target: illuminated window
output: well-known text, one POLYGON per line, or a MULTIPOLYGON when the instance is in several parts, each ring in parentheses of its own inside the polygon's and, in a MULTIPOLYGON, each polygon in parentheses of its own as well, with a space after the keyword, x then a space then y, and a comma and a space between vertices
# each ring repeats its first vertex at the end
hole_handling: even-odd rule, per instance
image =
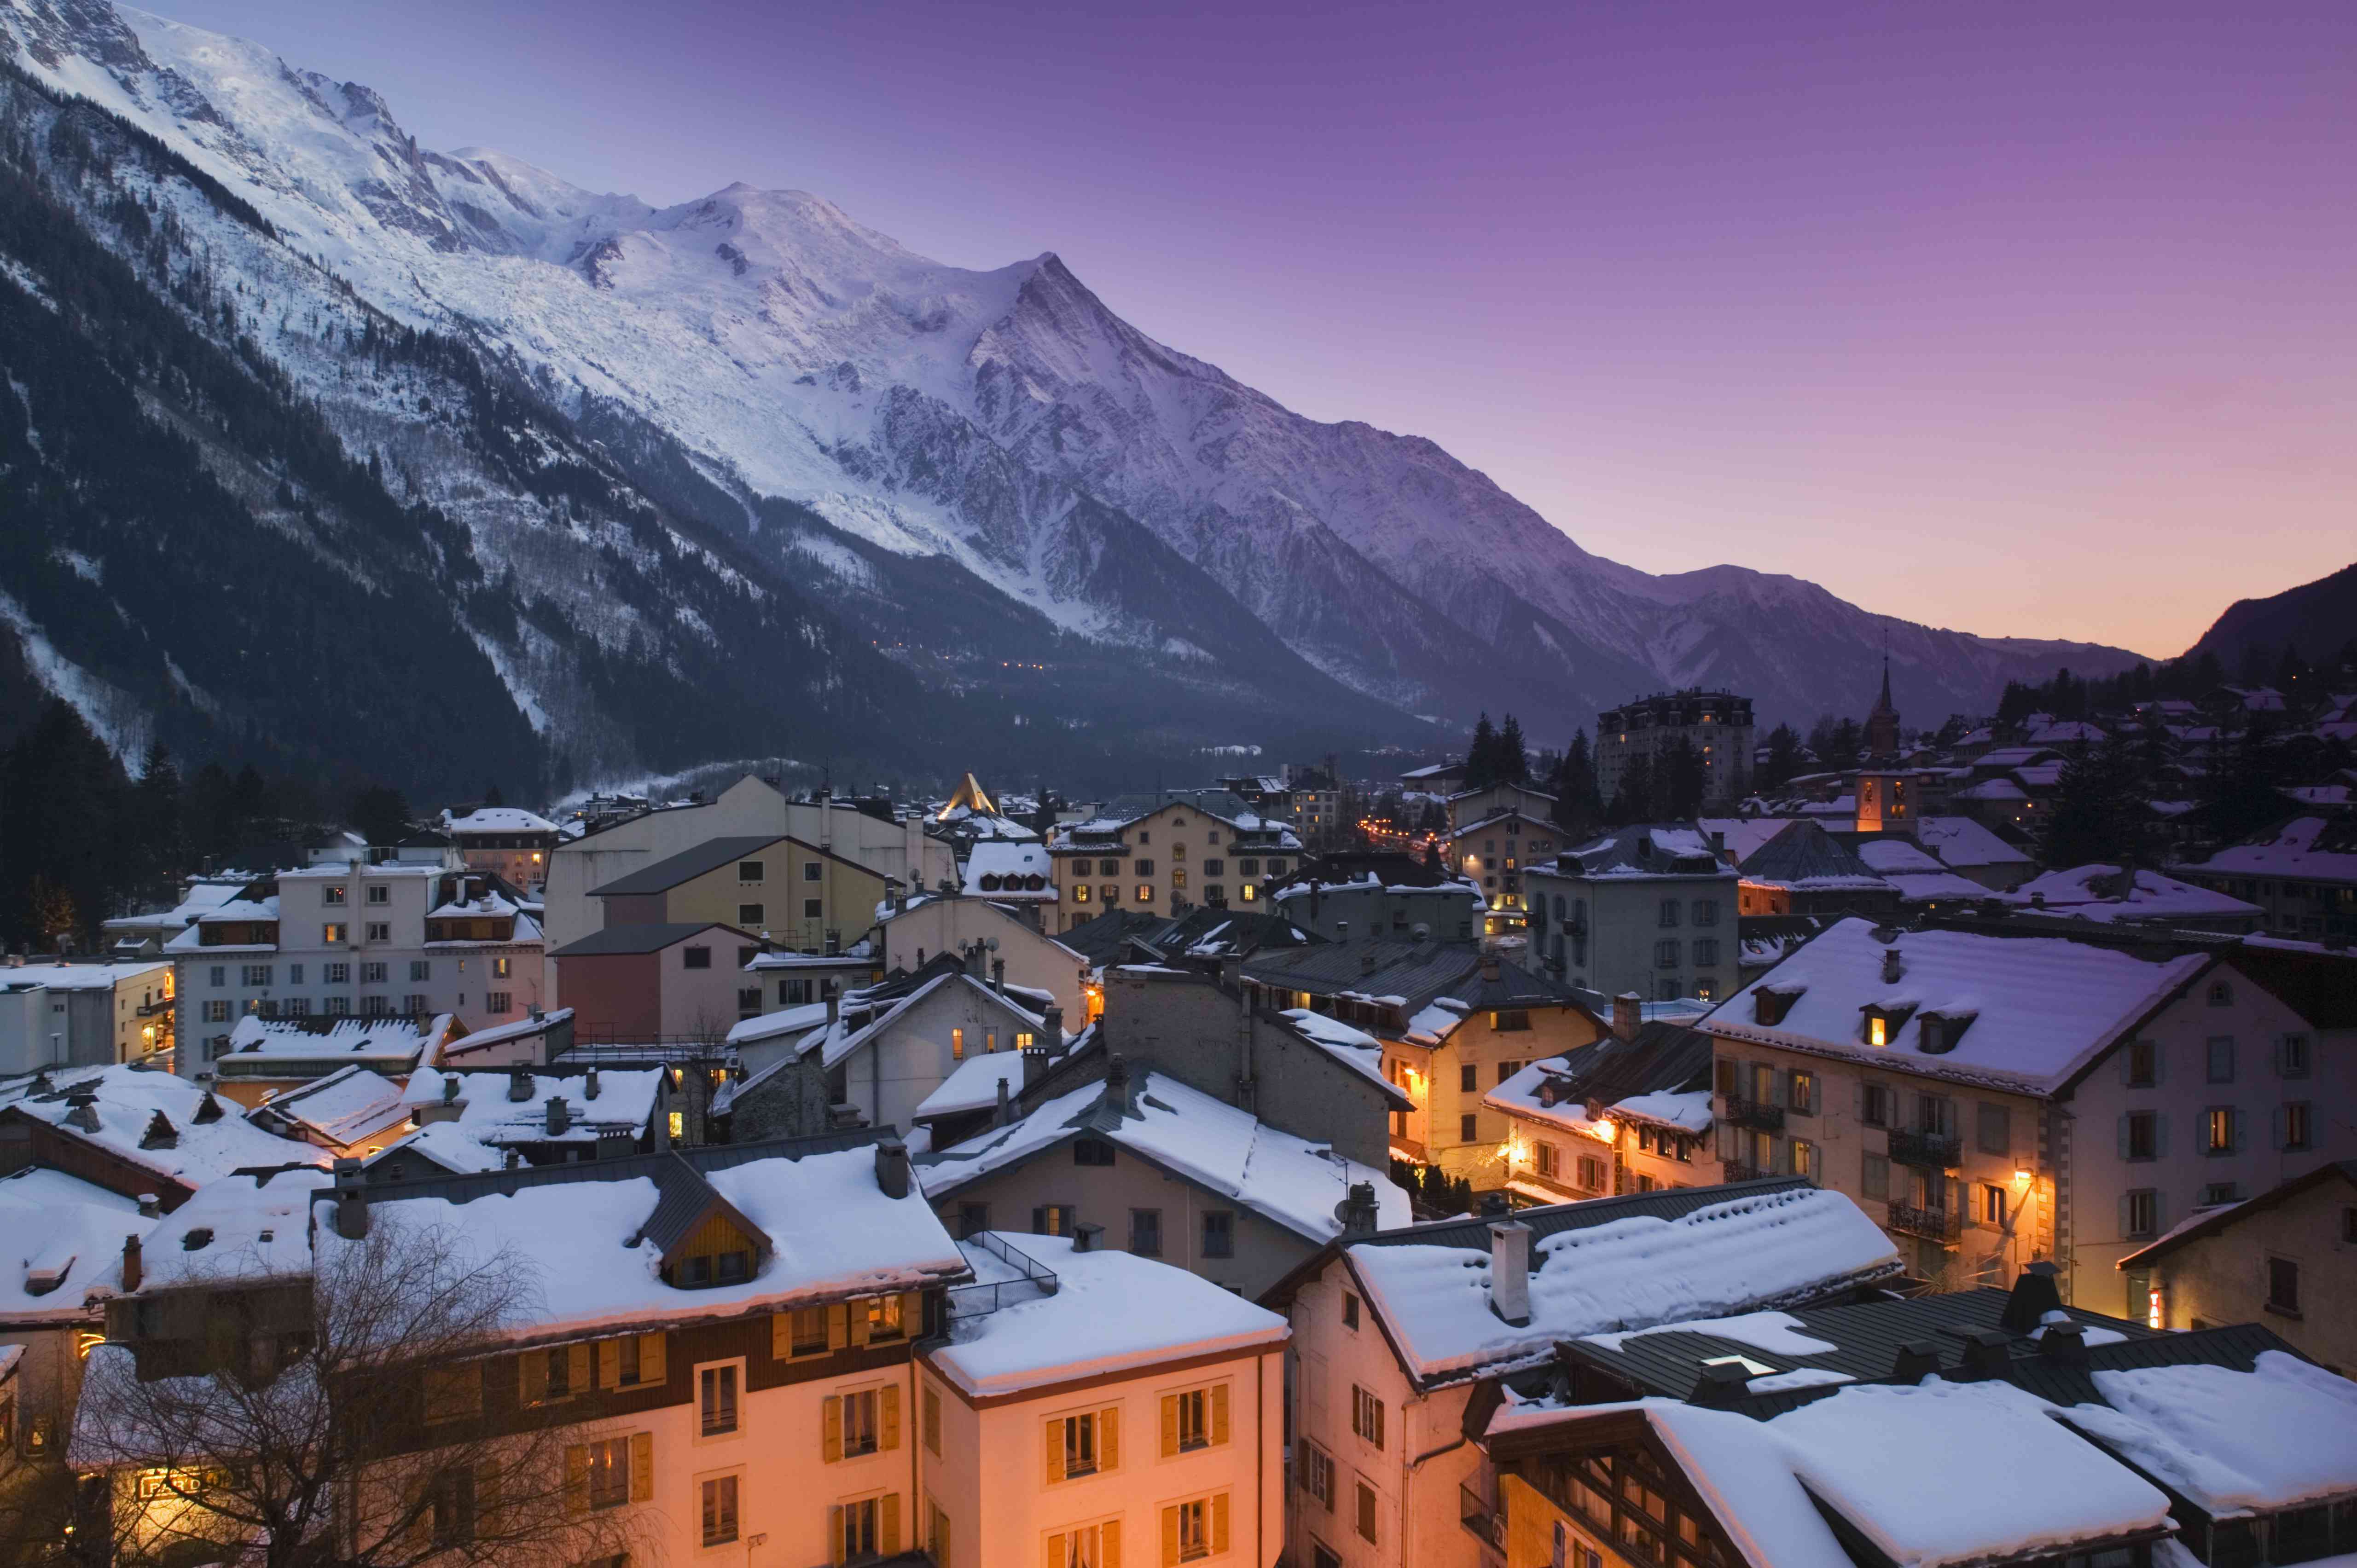
POLYGON ((965 1053, 965 1030, 962 1027, 952 1027, 951 1032, 952 1058, 956 1060, 963 1060, 965 1053))
POLYGON ((1140 884, 1135 891, 1135 898, 1138 903, 1151 903, 1155 894, 1151 886, 1140 884))
POLYGON ((668 1135, 674 1142, 682 1140, 684 1134, 684 1123, 683 1112, 674 1111, 668 1113, 668 1135))
POLYGON ((1887 1019, 1878 1015, 1868 1018, 1868 1036, 1870 1045, 1877 1047, 1884 1047, 1888 1045, 1887 1033, 1887 1019))

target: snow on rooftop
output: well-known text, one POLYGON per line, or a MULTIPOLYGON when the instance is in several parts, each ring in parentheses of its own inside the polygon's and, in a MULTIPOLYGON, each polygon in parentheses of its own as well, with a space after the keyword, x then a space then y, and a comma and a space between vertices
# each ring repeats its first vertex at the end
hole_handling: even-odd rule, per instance
MULTIPOLYGON (((1057 1292, 953 1319, 950 1343, 931 1352, 933 1365, 970 1395, 996 1396, 1081 1378, 1140 1374, 1169 1360, 1230 1354, 1241 1356, 1282 1344, 1290 1333, 1284 1318, 1181 1268, 1119 1251, 1075 1251, 1071 1239, 1025 1234, 999 1239, 1057 1275, 1057 1292)), ((977 1245, 968 1244, 966 1253, 980 1266, 1000 1261, 977 1245)))
POLYGON ((742 1020, 731 1027, 726 1037, 726 1044, 740 1045, 786 1035, 802 1035, 825 1025, 828 1020, 828 1003, 819 1002, 795 1005, 742 1020))
POLYGON ((1913 843, 1903 839, 1893 838, 1867 841, 1857 845, 1854 853, 1877 873, 1937 873, 1946 869, 1941 861, 1913 843))
POLYGON ((2029 854, 2007 843, 1980 822, 1970 817, 1943 815, 1918 818, 1915 827, 1915 838, 1950 868, 2002 865, 2029 866, 2032 862, 2029 854))
POLYGON ((1052 902, 1059 897, 1053 878, 1053 862, 1045 846, 1038 843, 1011 842, 1001 839, 976 843, 970 851, 964 868, 963 887, 967 896, 998 898, 1011 897, 1052 902))
POLYGON ((1837 1351, 1839 1346, 1806 1334, 1801 1320, 1785 1312, 1765 1311, 1714 1319, 1666 1323, 1632 1330, 1584 1335, 1582 1339, 1617 1352, 1627 1340, 1649 1335, 1675 1332, 1702 1334, 1736 1341, 1774 1354, 1797 1357, 1837 1351))
POLYGON ((1715 1035, 1769 1042, 1803 1042, 1926 1072, 1980 1079, 2040 1091, 2059 1083, 2207 961, 2194 953, 2156 963, 2124 952, 2058 939, 2000 938, 1950 931, 1902 931, 1886 945, 1865 918, 1836 922, 1707 1015, 1701 1026, 1715 1035), (1925 1015, 1972 1019, 1949 1051, 1922 1051, 1925 1015), (1907 1013, 1884 1047, 1867 1045, 1862 1008, 1869 1004, 1907 1013), (1773 1027, 1757 1023, 1758 994, 1764 990, 1798 996, 1773 1027), (1885 961, 1895 952, 1900 963, 1899 979, 1883 979, 1885 961))
POLYGON ((2187 918, 2263 918, 2264 911, 2254 904, 2177 880, 2152 869, 2137 869, 2133 891, 2121 897, 2121 866, 2093 864, 2048 872, 1996 897, 2022 908, 2035 907, 2099 921, 2187 918))
POLYGON ((1452 1031, 1464 1022, 1470 1010, 1467 1004, 1453 998, 1438 997, 1416 1012, 1408 1021, 1406 1033, 1410 1038, 1437 1046, 1452 1031))
MULTIPOLYGON (((1362 1075, 1396 1092, 1382 1071, 1382 1042, 1376 1037, 1329 1015, 1307 1008, 1285 1009, 1283 1015, 1300 1032, 1329 1054, 1362 1075)), ((1405 998, 1392 997, 1380 999, 1398 1005, 1405 998)))
POLYGON ((312 1058, 343 1056, 400 1059, 404 1065, 420 1058, 429 1045, 447 1031, 452 1015, 443 1014, 433 1018, 393 1016, 339 1019, 327 1028, 307 1027, 298 1020, 265 1019, 249 1013, 241 1017, 231 1032, 227 1054, 312 1058))
POLYGON ((372 1165, 404 1150, 424 1155, 452 1173, 466 1174, 499 1169, 505 1164, 503 1155, 490 1145, 473 1137, 456 1122, 435 1122, 419 1128, 362 1160, 364 1165, 372 1165))
POLYGON ((935 1188, 945 1191, 1019 1162, 1075 1134, 1098 1136, 1175 1171, 1320 1244, 1340 1233, 1336 1210, 1354 1183, 1370 1183, 1377 1195, 1379 1226, 1389 1228, 1410 1222, 1409 1199, 1387 1174, 1333 1154, 1329 1147, 1265 1125, 1248 1114, 1162 1074, 1141 1074, 1115 1116, 1106 1084, 1090 1083, 1042 1104, 1029 1115, 919 1162, 935 1188))
POLYGON ((0 991, 43 987, 53 991, 108 989, 121 983, 154 978, 159 971, 170 968, 169 961, 159 959, 127 962, 36 963, 0 967, 0 991))
POLYGON ((2108 1405, 2082 1404, 2064 1412, 2067 1420, 2217 1517, 2288 1507, 2309 1500, 2357 1491, 2357 1385, 2282 1350, 2261 1351, 2250 1374, 2210 1363, 2095 1371, 2091 1375, 2108 1405))
POLYGON ((409 1113, 402 1086, 357 1063, 274 1098, 265 1108, 272 1114, 305 1123, 336 1143, 343 1145, 406 1120, 409 1113))
POLYGON ((914 1120, 996 1108, 999 1084, 1007 1085, 1010 1095, 1021 1090, 1023 1079, 1022 1053, 1011 1050, 972 1055, 957 1066, 942 1083, 917 1106, 911 1114, 914 1120))
POLYGON ((1714 854, 1707 841, 1697 832, 1692 829, 1654 827, 1647 830, 1649 837, 1657 850, 1674 856, 1708 855, 1714 854))
POLYGON ((1883 1232, 1845 1195, 1825 1189, 1790 1188, 1742 1195, 1669 1220, 1639 1213, 1534 1239, 1529 1287, 1531 1321, 1521 1328, 1504 1323, 1490 1306, 1490 1252, 1440 1243, 1359 1243, 1348 1249, 1353 1266, 1415 1374, 1428 1378, 1545 1352, 1556 1339, 1747 1311, 1892 1270, 1899 1259, 1883 1232))
POLYGON ((664 1074, 662 1069, 597 1070, 597 1098, 588 1098, 588 1074, 526 1073, 527 1093, 522 1100, 510 1099, 514 1075, 508 1069, 461 1071, 420 1068, 408 1079, 404 1101, 413 1108, 444 1103, 446 1082, 456 1081, 458 1116, 451 1120, 469 1136, 494 1146, 550 1142, 594 1144, 601 1131, 641 1133, 653 1116, 664 1074), (548 1131, 549 1102, 560 1097, 565 1101, 568 1125, 562 1133, 548 1131))
POLYGON ((481 807, 463 817, 453 817, 446 811, 444 815, 446 830, 455 834, 472 833, 554 833, 559 831, 554 822, 525 809, 502 807, 481 807))
POLYGON ((1708 1090, 1684 1092, 1658 1091, 1631 1096, 1614 1102, 1609 1111, 1616 1116, 1632 1117, 1655 1123, 1669 1125, 1695 1134, 1708 1131, 1713 1120, 1712 1094, 1708 1090))
POLYGON ((139 1215, 137 1201, 57 1170, 27 1166, 0 1178, 0 1235, 7 1238, 0 1260, 0 1321, 19 1323, 53 1317, 81 1317, 91 1291, 119 1289, 123 1245, 127 1236, 145 1235, 156 1222, 139 1215))
POLYGON ((2327 818, 2302 815, 2250 842, 2221 849, 2208 860, 2187 868, 2203 873, 2266 876, 2293 876, 2309 879, 2357 883, 2357 854, 2316 849, 2317 841, 2328 826, 2327 818))
POLYGON ((276 1173, 261 1182, 251 1176, 235 1176, 210 1184, 156 1225, 144 1244, 141 1294, 207 1282, 299 1278, 312 1271, 309 1203, 333 1181, 327 1170, 307 1168, 276 1173))
POLYGON ((529 1015, 522 1019, 477 1030, 447 1042, 441 1049, 441 1058, 446 1061, 453 1057, 538 1034, 574 1016, 572 1008, 556 1008, 536 1017, 529 1015))
POLYGON ((94 1142, 126 1162, 195 1187, 217 1180, 242 1167, 303 1163, 325 1165, 330 1157, 326 1151, 296 1140, 279 1137, 248 1122, 233 1102, 215 1101, 221 1114, 207 1122, 196 1119, 209 1095, 204 1087, 168 1073, 117 1065, 86 1076, 56 1075, 59 1090, 95 1093, 96 1131, 68 1121, 74 1110, 64 1092, 16 1100, 17 1109, 59 1127, 70 1134, 94 1142), (160 1111, 169 1126, 169 1142, 154 1142, 155 1117, 160 1111))

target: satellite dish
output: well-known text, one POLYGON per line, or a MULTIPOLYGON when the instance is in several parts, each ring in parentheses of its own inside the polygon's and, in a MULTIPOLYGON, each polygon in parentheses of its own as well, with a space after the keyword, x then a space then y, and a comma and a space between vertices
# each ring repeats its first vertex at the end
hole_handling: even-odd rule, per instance
POLYGON ((998 950, 1000 946, 1000 940, 995 936, 987 939, 985 944, 988 950, 995 952, 998 950))

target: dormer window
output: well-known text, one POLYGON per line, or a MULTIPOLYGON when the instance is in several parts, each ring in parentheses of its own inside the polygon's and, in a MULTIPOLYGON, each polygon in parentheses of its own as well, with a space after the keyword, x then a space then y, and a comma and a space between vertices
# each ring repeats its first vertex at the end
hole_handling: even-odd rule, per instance
POLYGON ((1755 1021, 1760 1026, 1772 1027, 1781 1024, 1805 991, 1802 990, 1777 990, 1764 988, 1754 992, 1755 1021))
POLYGON ((1863 1036, 1867 1045, 1877 1047, 1887 1047, 1892 1045, 1915 1008, 1910 1005, 1888 1006, 1878 1004, 1868 1004, 1861 1010, 1864 1015, 1863 1036))
POLYGON ((1935 1013, 1923 1013, 1920 1025, 1920 1050, 1925 1054, 1945 1054, 1954 1049, 1959 1040, 1976 1016, 1974 1013, 1964 1012, 1953 1015, 1935 1013))

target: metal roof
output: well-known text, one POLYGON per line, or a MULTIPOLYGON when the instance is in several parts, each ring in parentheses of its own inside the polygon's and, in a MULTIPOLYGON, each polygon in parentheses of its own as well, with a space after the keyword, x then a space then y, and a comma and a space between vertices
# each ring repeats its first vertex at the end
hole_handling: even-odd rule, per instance
MULTIPOLYGON (((717 837, 691 848, 651 864, 588 890, 587 897, 654 894, 663 891, 780 843, 801 843, 783 834, 717 837)), ((815 846, 802 845, 817 854, 815 846)))
POLYGON ((1740 865, 1741 875, 1749 880, 1795 884, 1817 878, 1852 878, 1879 880, 1880 874, 1815 822, 1802 821, 1771 837, 1740 865))
POLYGON ((760 937, 719 922, 688 922, 684 923, 641 923, 615 926, 589 934, 547 955, 552 959, 611 954, 641 954, 660 951, 707 929, 726 931, 758 946, 760 937))
POLYGON ((1567 986, 1499 961, 1494 979, 1484 974, 1485 956, 1477 943, 1373 939, 1316 945, 1257 955, 1238 966, 1243 977, 1272 988, 1327 995, 1352 993, 1380 996, 1399 994, 1411 1014, 1444 994, 1465 1002, 1475 1010, 1540 1005, 1579 1005, 1577 996, 1567 986))

